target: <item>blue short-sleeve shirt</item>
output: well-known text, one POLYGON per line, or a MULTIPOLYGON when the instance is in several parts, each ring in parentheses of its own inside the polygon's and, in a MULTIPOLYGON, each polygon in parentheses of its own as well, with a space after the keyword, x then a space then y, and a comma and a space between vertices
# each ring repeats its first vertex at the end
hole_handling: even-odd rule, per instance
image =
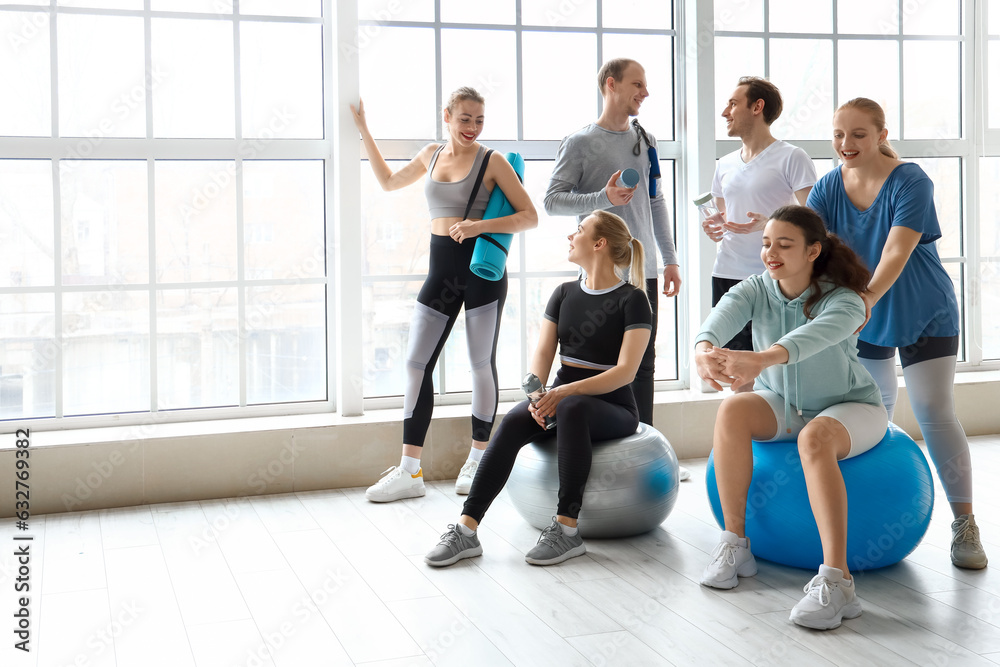
POLYGON ((914 163, 903 163, 892 171, 871 206, 862 212, 851 202, 845 190, 840 168, 830 171, 818 181, 809 195, 807 204, 819 213, 829 230, 836 234, 858 253, 872 272, 878 264, 890 230, 896 226, 903 226, 921 233, 921 238, 895 283, 873 308, 871 319, 858 335, 861 341, 886 347, 900 347, 912 344, 922 336, 941 337, 958 335, 959 331, 959 311, 952 281, 942 265, 935 243, 942 235, 933 200, 933 184, 922 169, 914 163))

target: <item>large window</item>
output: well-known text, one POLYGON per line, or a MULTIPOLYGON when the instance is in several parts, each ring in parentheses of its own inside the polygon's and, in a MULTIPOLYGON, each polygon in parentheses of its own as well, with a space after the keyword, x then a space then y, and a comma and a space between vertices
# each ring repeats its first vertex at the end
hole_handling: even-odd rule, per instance
MULTIPOLYGON (((675 133, 674 65, 675 33, 671 3, 598 0, 583 2, 523 2, 517 15, 514 2, 474 3, 448 1, 396 4, 397 12, 379 0, 359 2, 361 91, 370 127, 387 159, 398 169, 428 142, 444 140, 441 107, 449 92, 462 85, 474 86, 486 97, 486 121, 481 141, 502 151, 518 151, 527 158, 525 185, 540 215, 538 228, 517 236, 508 260, 509 289, 498 346, 498 370, 501 389, 517 389, 535 345, 544 306, 557 283, 574 278, 577 268, 566 260, 565 238, 576 225, 575 218, 546 216, 542 204, 560 139, 597 119, 602 106, 595 75, 603 61, 620 55, 635 58, 645 66, 650 93, 639 118, 658 139, 661 156, 670 155, 675 133)), ((405 380, 405 354, 410 315, 427 266, 430 225, 421 182, 402 191, 383 193, 364 163, 361 215, 364 228, 364 396, 381 397, 402 394, 405 380)), ((446 345, 435 376, 435 389, 443 395, 472 389, 463 322, 460 317, 446 345)), ((675 308, 661 297, 656 379, 678 380, 675 308)), ((674 220, 674 160, 664 159, 661 184, 674 220)))
MULTIPOLYGON (((681 299, 661 299, 656 374, 659 391, 688 385, 686 336, 697 323, 699 276, 691 275, 692 217, 693 171, 735 148, 717 116, 740 75, 767 75, 782 89, 787 106, 773 133, 808 150, 821 174, 836 166, 829 142, 832 111, 852 96, 870 96, 886 108, 891 140, 904 159, 917 161, 933 179, 944 236, 938 245, 963 307, 962 369, 1000 368, 1000 108, 1000 0, 681 0, 498 0, 492 3, 442 0, 148 0, 25 0, 0 6, 0 231, 0 420, 38 419, 86 425, 332 410, 348 400, 367 407, 399 406, 410 311, 427 269, 429 222, 421 186, 384 194, 366 164, 333 149, 356 91, 342 68, 355 68, 373 132, 388 160, 400 166, 428 142, 443 140, 442 101, 458 85, 472 85, 487 97, 486 144, 502 152, 519 151, 527 160, 525 184, 541 216, 538 228, 517 236, 508 261, 510 283, 499 347, 500 383, 512 399, 535 344, 543 305, 555 285, 576 275, 563 242, 576 221, 544 214, 543 197, 561 138, 598 118, 602 106, 595 75, 601 63, 614 56, 633 56, 645 65, 651 94, 639 119, 659 140, 663 189, 678 234, 684 289, 681 299), (714 56, 713 96, 689 96, 688 63, 708 44, 714 56), (712 11, 715 23, 706 34, 685 34, 690 18, 712 11), (342 195, 361 198, 351 219, 334 219, 342 195), (360 169, 360 192, 340 193, 337 178, 360 169), (335 258, 349 257, 361 265, 334 284, 335 258), (688 146, 687 138, 714 125, 717 142, 688 146), (334 244, 346 228, 357 232, 361 249, 334 244), (361 357, 363 373, 339 369, 337 353, 346 361, 361 357), (345 345, 336 336, 359 323, 361 331, 345 345)), ((468 401, 470 377, 461 317, 437 368, 435 383, 441 402, 468 401)))
POLYGON ((214 1, 60 0, 0 11, 0 83, 5 91, 0 119, 0 419, 158 413, 188 408, 230 408, 296 402, 330 405, 327 350, 326 149, 324 138, 322 21, 319 2, 241 2, 242 16, 228 3, 214 1))

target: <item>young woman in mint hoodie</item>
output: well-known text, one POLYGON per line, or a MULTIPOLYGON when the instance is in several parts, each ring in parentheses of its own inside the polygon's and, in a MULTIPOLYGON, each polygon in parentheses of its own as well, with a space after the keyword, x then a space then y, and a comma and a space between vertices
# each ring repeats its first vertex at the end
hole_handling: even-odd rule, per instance
POLYGON ((745 535, 745 508, 753 470, 752 441, 797 439, 810 502, 823 544, 823 565, 804 589, 806 595, 790 612, 793 623, 824 630, 839 626, 842 618, 856 618, 862 611, 847 564, 847 496, 837 461, 866 452, 884 437, 888 421, 877 384, 857 359, 856 332, 865 320, 865 304, 860 295, 869 281, 869 273, 857 255, 834 235, 828 234, 819 215, 803 206, 784 206, 773 213, 764 230, 761 256, 767 271, 746 279, 729 291, 712 311, 696 339, 695 358, 699 375, 714 388, 754 381, 754 391, 728 396, 719 408, 714 431, 715 471, 726 528, 700 583, 721 589, 737 586, 739 576, 756 575, 756 565, 745 535), (752 319, 754 351, 731 351, 717 347, 743 328, 752 319))

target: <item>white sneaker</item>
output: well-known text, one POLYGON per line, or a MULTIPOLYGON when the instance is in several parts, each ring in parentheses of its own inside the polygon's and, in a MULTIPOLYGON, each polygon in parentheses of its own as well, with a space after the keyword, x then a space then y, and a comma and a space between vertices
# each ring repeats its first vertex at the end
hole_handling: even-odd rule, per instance
POLYGON ((683 466, 678 466, 678 475, 679 481, 683 481, 687 480, 691 478, 691 474, 690 470, 683 466))
POLYGON ((469 459, 462 467, 455 483, 455 493, 461 495, 468 495, 477 470, 480 462, 469 459))
POLYGON ((973 569, 981 569, 987 566, 988 560, 980 539, 979 528, 976 524, 972 514, 964 514, 955 519, 952 524, 953 537, 951 545, 951 557, 953 564, 959 567, 973 569))
POLYGON ((720 543, 712 553, 713 559, 705 568, 700 583, 706 586, 723 589, 730 589, 738 585, 738 577, 745 577, 754 576, 757 572, 756 562, 750 550, 750 543, 747 537, 747 546, 741 546, 737 543, 740 538, 734 533, 730 531, 723 531, 720 543))
POLYGON ((402 467, 394 466, 386 470, 379 481, 367 489, 365 495, 367 500, 374 502, 390 502, 405 498, 425 496, 425 488, 422 473, 422 467, 416 474, 410 475, 402 467))
POLYGON ((843 618, 851 619, 862 615, 861 601, 856 598, 854 580, 844 580, 842 570, 820 564, 819 571, 802 590, 807 594, 793 607, 789 619, 797 625, 815 629, 832 629, 840 626, 843 618))

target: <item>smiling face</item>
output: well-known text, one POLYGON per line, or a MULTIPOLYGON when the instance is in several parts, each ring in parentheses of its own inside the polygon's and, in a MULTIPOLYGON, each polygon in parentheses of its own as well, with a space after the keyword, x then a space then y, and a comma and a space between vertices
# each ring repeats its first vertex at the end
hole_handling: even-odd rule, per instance
POLYGON ((451 141, 460 146, 472 146, 482 132, 484 124, 484 105, 473 100, 460 100, 454 104, 453 109, 444 109, 444 120, 448 127, 451 141))
POLYGON ((755 115, 755 107, 759 102, 748 106, 747 86, 741 85, 736 88, 727 103, 721 115, 726 121, 728 137, 741 137, 749 135, 753 126, 755 115))
POLYGON ((592 215, 580 222, 575 232, 568 235, 569 245, 569 252, 568 257, 569 261, 579 264, 582 260, 595 251, 596 240, 593 236, 593 228, 596 221, 592 215))
POLYGON ((875 124, 872 116, 863 110, 855 108, 842 108, 835 114, 833 122, 833 147, 845 168, 854 168, 873 164, 881 155, 879 144, 886 139, 888 132, 886 128, 879 130, 875 124))
POLYGON ((630 116, 638 115, 641 104, 649 95, 646 82, 645 72, 641 65, 633 62, 628 65, 623 72, 621 81, 614 81, 613 79, 606 84, 606 100, 611 104, 625 112, 630 116))
POLYGON ((779 282, 797 286, 801 284, 802 290, 809 284, 812 274, 813 264, 823 248, 819 242, 807 246, 803 230, 796 225, 777 219, 770 219, 765 227, 763 235, 761 257, 770 276, 779 282))

